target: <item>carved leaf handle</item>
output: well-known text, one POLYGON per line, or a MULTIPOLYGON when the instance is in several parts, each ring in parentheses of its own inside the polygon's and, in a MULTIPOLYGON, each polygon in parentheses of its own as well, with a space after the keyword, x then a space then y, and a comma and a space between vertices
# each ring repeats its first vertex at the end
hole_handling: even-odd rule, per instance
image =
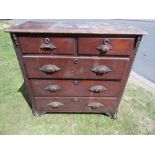
POLYGON ((102 54, 104 54, 112 49, 112 47, 109 43, 109 39, 103 39, 103 44, 102 44, 97 47, 98 48, 96 49, 100 51, 104 53, 102 54))
POLYGON ((58 67, 59 66, 48 64, 50 65, 44 65, 43 67, 39 68, 40 71, 48 73, 53 73, 58 71, 62 69, 58 67))
POLYGON ((62 89, 60 86, 56 85, 49 85, 45 87, 44 90, 50 92, 55 92, 62 89))
POLYGON ((102 65, 99 65, 95 66, 90 70, 96 73, 97 74, 104 74, 112 71, 108 66, 102 65))
POLYGON ((107 88, 103 86, 99 85, 95 85, 97 86, 93 86, 89 88, 89 90, 95 93, 99 93, 103 91, 107 90, 107 88))
POLYGON ((50 39, 49 38, 45 38, 44 41, 43 45, 42 43, 40 47, 42 49, 46 49, 44 50, 48 49, 52 49, 50 50, 56 49, 56 46, 54 44, 50 43, 50 39))
POLYGON ((93 108, 91 109, 96 109, 104 106, 105 105, 98 102, 92 102, 94 103, 89 103, 88 106, 89 107, 93 108))
POLYGON ((53 108, 57 108, 65 105, 61 102, 51 102, 47 105, 53 108))

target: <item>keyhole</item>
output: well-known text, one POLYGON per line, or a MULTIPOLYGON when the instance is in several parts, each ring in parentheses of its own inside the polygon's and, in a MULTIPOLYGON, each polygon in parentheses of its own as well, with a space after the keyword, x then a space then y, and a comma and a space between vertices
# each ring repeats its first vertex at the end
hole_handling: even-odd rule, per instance
POLYGON ((50 41, 50 39, 49 38, 45 38, 45 40, 44 40, 47 45, 50 41))
POLYGON ((103 39, 103 44, 105 44, 105 45, 109 43, 109 39, 103 39))
POLYGON ((79 83, 80 82, 76 80, 75 82, 74 80, 74 85, 78 85, 79 83))
POLYGON ((74 60, 74 64, 78 64, 79 63, 79 59, 77 58, 75 59, 74 60))

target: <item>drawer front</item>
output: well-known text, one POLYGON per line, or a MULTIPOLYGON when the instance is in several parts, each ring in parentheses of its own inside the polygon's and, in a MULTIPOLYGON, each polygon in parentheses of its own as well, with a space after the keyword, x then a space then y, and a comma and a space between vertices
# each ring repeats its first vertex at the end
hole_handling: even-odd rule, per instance
POLYGON ((37 108, 39 111, 54 112, 92 112, 96 113, 109 112, 114 112, 118 105, 117 99, 115 98, 95 98, 91 97, 87 98, 82 97, 68 98, 70 97, 62 98, 58 97, 53 98, 39 97, 35 97, 36 105, 37 103, 37 108))
POLYGON ((74 55, 76 50, 75 44, 75 40, 74 38, 70 38, 58 37, 60 38, 52 37, 54 38, 48 37, 21 37, 23 36, 19 37, 19 40, 21 47, 22 52, 25 53, 43 54, 69 54, 74 55))
POLYGON ((39 97, 61 97, 66 96, 70 97, 79 96, 95 97, 100 96, 119 96, 122 91, 121 82, 110 81, 106 81, 84 80, 31 80, 31 84, 34 96, 39 97))
POLYGON ((78 42, 78 53, 82 55, 130 55, 134 48, 134 38, 107 38, 109 39, 103 38, 79 38, 78 42))
POLYGON ((126 68, 128 63, 128 58, 101 58, 93 57, 95 58, 83 57, 78 58, 72 57, 73 58, 63 57, 57 57, 39 56, 41 57, 35 56, 30 57, 28 56, 24 56, 24 62, 26 67, 27 73, 29 78, 60 78, 81 79, 122 79, 126 68))

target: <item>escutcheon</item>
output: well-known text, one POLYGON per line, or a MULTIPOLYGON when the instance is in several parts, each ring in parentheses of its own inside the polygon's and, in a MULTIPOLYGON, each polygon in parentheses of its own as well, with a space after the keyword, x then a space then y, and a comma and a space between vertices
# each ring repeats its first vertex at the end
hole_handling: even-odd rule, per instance
POLYGON ((51 43, 49 38, 45 38, 44 41, 43 45, 42 43, 40 47, 40 48, 44 50, 51 50, 56 49, 56 46, 55 45, 51 43))
POLYGON ((97 47, 97 51, 98 50, 100 51, 104 54, 111 50, 112 48, 112 47, 109 43, 109 39, 103 39, 103 44, 102 44, 97 47))

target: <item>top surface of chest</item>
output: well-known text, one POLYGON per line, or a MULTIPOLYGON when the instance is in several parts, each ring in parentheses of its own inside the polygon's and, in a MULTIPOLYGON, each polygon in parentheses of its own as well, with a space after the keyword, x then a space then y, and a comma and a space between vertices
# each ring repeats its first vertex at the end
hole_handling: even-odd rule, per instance
POLYGON ((87 22, 83 22, 79 23, 75 22, 68 22, 70 21, 64 22, 33 22, 29 21, 31 22, 27 22, 18 26, 12 27, 7 29, 6 31, 10 32, 25 33, 60 33, 67 34, 65 33, 76 34, 124 34, 141 35, 147 33, 145 32, 132 26, 122 25, 113 24, 113 25, 107 23, 103 23, 87 22))

